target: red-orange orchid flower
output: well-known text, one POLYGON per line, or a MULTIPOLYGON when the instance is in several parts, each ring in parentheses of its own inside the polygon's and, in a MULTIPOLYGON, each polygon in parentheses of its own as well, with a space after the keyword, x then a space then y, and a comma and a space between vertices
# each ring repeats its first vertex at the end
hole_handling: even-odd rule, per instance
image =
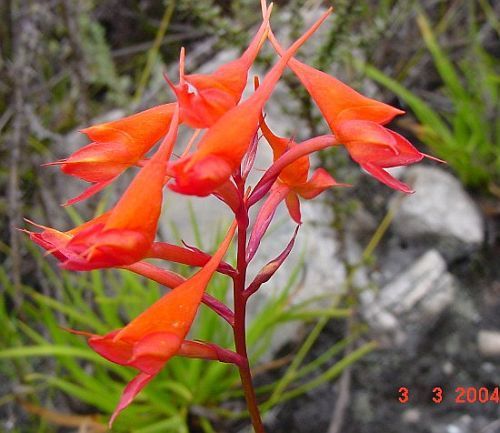
MULTIPOLYGON (((428 156, 420 152, 409 142, 398 134, 382 126, 404 112, 387 104, 365 97, 335 78, 323 72, 309 66, 295 59, 291 59, 288 64, 306 88, 340 142, 344 144, 353 159, 369 173, 380 181, 393 188, 408 193, 412 191, 409 187, 389 174, 384 168, 413 164, 428 156)), ((270 29, 267 35, 274 47, 281 56, 285 53, 270 29)))
POLYGON ((176 109, 169 131, 159 149, 140 171, 112 210, 103 215, 67 232, 62 232, 46 227, 42 233, 30 234, 32 239, 61 259, 63 268, 74 270, 86 270, 127 265, 137 262, 146 256, 150 250, 156 234, 158 220, 161 212, 164 182, 167 170, 167 163, 172 151, 177 136, 178 122, 178 109, 176 109))
MULTIPOLYGON (((309 200, 314 198, 330 187, 335 186, 348 186, 345 184, 339 184, 327 171, 322 168, 316 169, 308 181, 308 175, 310 167, 309 154, 299 158, 284 168, 281 172, 278 178, 278 183, 287 189, 285 201, 291 217, 298 223, 301 224, 301 217, 299 197, 309 200)), ((260 128, 265 138, 272 148, 274 161, 281 157, 285 152, 294 147, 301 145, 292 139, 288 139, 276 136, 270 129, 266 123, 263 117, 261 117, 260 128)))
MULTIPOLYGON (((284 200, 290 215, 297 224, 301 224, 301 213, 299 196, 308 200, 313 198, 332 186, 349 186, 345 184, 340 184, 325 170, 321 168, 316 169, 308 181, 308 175, 310 166, 309 155, 304 155, 283 168, 270 190, 269 196, 259 210, 249 240, 247 250, 247 261, 251 261, 264 235, 268 228, 279 204, 284 200)), ((276 136, 269 128, 261 116, 260 129, 273 150, 274 162, 295 146, 301 146, 303 143, 297 143, 292 139, 288 139, 276 136)))
POLYGON ((182 121, 194 128, 210 128, 225 113, 237 105, 246 86, 248 72, 266 39, 270 16, 272 7, 270 6, 259 29, 250 44, 241 57, 220 67, 211 74, 192 74, 186 75, 184 71, 185 59, 185 51, 182 47, 180 59, 180 77, 179 84, 175 85, 166 77, 167 81, 176 94, 181 109, 180 114, 182 121))
POLYGON ((82 179, 93 184, 78 196, 67 201, 66 205, 74 204, 93 195, 107 186, 129 167, 135 165, 169 129, 177 103, 171 103, 157 106, 139 113, 121 119, 92 126, 79 131, 88 136, 93 142, 80 149, 67 158, 45 165, 60 165, 63 172, 82 179))
POLYGON ((154 378, 172 356, 178 355, 216 359, 228 362, 237 362, 237 355, 232 359, 228 359, 223 356, 223 351, 214 346, 184 340, 190 329, 209 281, 219 265, 230 244, 237 224, 233 223, 224 240, 209 261, 197 273, 161 298, 123 328, 102 336, 76 331, 70 331, 78 334, 82 334, 88 337, 88 343, 93 350, 105 358, 115 363, 136 368, 140 373, 127 385, 115 410, 110 420, 110 427, 118 414, 132 402, 134 398, 150 380, 154 378))
POLYGON ((205 196, 213 192, 216 188, 225 183, 240 165, 257 131, 261 112, 279 80, 288 61, 308 38, 312 35, 331 12, 330 8, 310 27, 308 31, 297 40, 282 56, 265 77, 260 87, 247 99, 242 103, 228 111, 210 128, 200 141, 198 149, 195 153, 179 160, 172 165, 174 183, 168 186, 173 190, 185 194, 192 195, 205 196))
POLYGON ((29 235, 31 240, 43 248, 49 253, 55 256, 60 261, 64 263, 72 258, 78 258, 78 255, 70 249, 66 248, 70 240, 78 233, 94 226, 104 224, 108 218, 111 210, 70 230, 64 232, 42 225, 36 223, 25 218, 27 222, 36 227, 42 229, 42 231, 38 233, 23 229, 20 230, 29 235))
POLYGON ((409 186, 392 176, 384 169, 387 168, 416 163, 425 157, 434 158, 420 152, 406 139, 399 134, 372 121, 358 120, 347 120, 339 123, 336 130, 337 139, 345 145, 351 156, 361 167, 378 180, 392 188, 407 193, 413 192, 409 186))

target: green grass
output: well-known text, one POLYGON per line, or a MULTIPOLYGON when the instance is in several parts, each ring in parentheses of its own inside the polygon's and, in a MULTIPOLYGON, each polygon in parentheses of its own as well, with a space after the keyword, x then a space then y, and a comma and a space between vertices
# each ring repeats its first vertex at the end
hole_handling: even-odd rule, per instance
POLYGON ((448 109, 440 110, 410 91, 402 84, 384 74, 373 66, 366 65, 365 70, 367 75, 395 93, 409 106, 421 125, 417 130, 418 137, 431 149, 434 154, 446 161, 467 186, 494 189, 500 180, 500 123, 497 116, 500 111, 500 84, 499 61, 485 51, 477 40, 478 36, 472 29, 471 43, 468 49, 468 55, 459 63, 453 62, 445 51, 439 44, 428 19, 424 14, 419 13, 417 20, 426 48, 430 54, 442 82, 440 93, 446 98, 448 109))

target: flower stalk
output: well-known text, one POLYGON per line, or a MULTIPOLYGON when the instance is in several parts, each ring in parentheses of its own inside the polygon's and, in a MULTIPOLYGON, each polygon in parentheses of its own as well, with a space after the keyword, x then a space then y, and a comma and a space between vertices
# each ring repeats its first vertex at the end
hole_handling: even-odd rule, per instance
MULTIPOLYGON (((235 319, 233 329, 236 353, 240 355, 244 361, 238 367, 247 406, 255 433, 263 433, 265 432, 257 402, 250 369, 247 350, 246 337, 246 306, 248 298, 245 293, 247 268, 248 264, 246 257, 247 255, 247 249, 248 211, 245 198, 243 199, 238 213, 236 217, 238 225, 237 242, 237 273, 233 281, 233 290, 235 319)), ((237 182, 241 197, 243 197, 245 189, 244 179, 240 177, 237 182)))

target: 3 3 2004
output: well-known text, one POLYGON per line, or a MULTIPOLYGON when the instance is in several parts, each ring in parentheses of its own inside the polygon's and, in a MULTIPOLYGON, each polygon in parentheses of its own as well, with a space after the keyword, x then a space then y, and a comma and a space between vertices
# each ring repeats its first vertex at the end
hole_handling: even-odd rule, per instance
MULTIPOLYGON (((451 393, 454 398, 454 403, 459 404, 472 404, 476 403, 485 404, 500 404, 500 389, 498 386, 492 387, 477 387, 471 386, 467 387, 463 386, 459 386, 451 393)), ((437 386, 432 389, 431 399, 433 403, 438 404, 442 403, 446 398, 450 398, 449 396, 450 392, 439 386, 437 386)), ((412 399, 412 391, 407 387, 403 386, 398 389, 398 394, 397 399, 402 404, 410 403, 412 399)))

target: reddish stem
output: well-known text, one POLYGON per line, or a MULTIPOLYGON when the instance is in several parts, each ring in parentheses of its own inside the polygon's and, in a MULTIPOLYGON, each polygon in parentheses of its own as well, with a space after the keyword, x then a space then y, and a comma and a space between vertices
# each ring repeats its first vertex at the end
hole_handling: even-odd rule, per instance
MULTIPOLYGON (((234 324, 233 328, 236 350, 237 354, 241 356, 242 362, 238 365, 240 376, 248 410, 250 414, 251 420, 255 433, 265 433, 265 431, 260 414, 253 385, 248 359, 246 343, 246 328, 245 324, 246 314, 246 303, 248 298, 245 294, 247 264, 246 255, 247 231, 249 222, 246 201, 242 199, 241 204, 236 216, 238 222, 237 269, 237 273, 234 278, 234 324)), ((245 180, 238 176, 237 181, 238 190, 243 198, 244 194, 245 180)))

